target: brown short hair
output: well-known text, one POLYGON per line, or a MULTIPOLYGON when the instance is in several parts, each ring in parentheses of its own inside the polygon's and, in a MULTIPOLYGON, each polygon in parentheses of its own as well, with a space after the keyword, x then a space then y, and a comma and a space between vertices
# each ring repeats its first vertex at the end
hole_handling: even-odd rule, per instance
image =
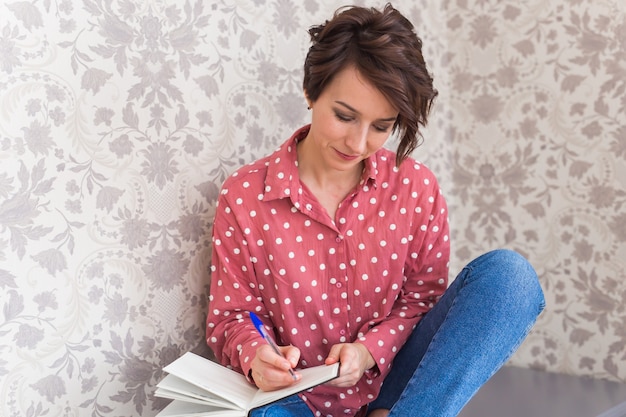
POLYGON ((399 112, 393 129, 399 133, 400 141, 396 154, 396 165, 400 164, 419 144, 421 137, 419 129, 420 125, 425 126, 434 98, 438 95, 433 86, 433 79, 429 73, 422 55, 422 41, 416 34, 410 21, 388 3, 382 11, 376 9, 353 6, 343 7, 337 10, 331 20, 309 29, 312 44, 305 59, 303 87, 311 101, 316 101, 335 74, 349 66, 353 66, 380 91, 399 112))

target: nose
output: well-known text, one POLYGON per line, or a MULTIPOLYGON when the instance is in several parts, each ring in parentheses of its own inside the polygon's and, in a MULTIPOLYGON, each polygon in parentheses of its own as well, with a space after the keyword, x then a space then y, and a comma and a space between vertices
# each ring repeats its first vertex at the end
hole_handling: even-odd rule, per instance
POLYGON ((368 129, 360 127, 356 127, 351 131, 346 140, 346 145, 350 151, 354 154, 361 154, 365 153, 368 135, 368 129))

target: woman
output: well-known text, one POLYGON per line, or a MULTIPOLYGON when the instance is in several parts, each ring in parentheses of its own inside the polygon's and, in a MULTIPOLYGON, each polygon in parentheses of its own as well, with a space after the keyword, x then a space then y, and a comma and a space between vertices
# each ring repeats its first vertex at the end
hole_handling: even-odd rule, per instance
POLYGON ((389 4, 382 10, 355 7, 339 9, 331 20, 310 29, 312 44, 304 63, 304 96, 311 112, 311 124, 298 130, 273 154, 238 170, 223 185, 215 218, 207 341, 220 362, 241 372, 262 390, 273 390, 295 383, 289 369, 340 362, 340 376, 331 382, 254 411, 251 416, 455 416, 478 388, 505 362, 525 336, 543 307, 543 296, 534 270, 522 257, 508 250, 493 251, 471 262, 448 287, 449 242, 447 205, 433 173, 408 155, 417 147, 420 126, 425 125, 436 91, 421 54, 421 43, 410 22, 389 4), (245 312, 254 310, 277 340, 283 355, 277 355, 259 336, 245 312), (396 153, 382 147, 393 131, 401 139, 396 153))

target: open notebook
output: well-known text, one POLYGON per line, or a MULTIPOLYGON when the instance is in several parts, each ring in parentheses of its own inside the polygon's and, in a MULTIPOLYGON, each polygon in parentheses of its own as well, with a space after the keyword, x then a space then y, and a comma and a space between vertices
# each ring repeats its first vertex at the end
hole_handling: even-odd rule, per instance
POLYGON ((243 375, 214 362, 192 353, 188 352, 164 368, 168 374, 157 386, 155 396, 174 400, 156 416, 159 417, 182 417, 187 416, 202 417, 206 416, 235 417, 246 417, 250 410, 273 402, 324 383, 335 378, 339 375, 339 363, 332 365, 324 365, 298 370, 302 377, 298 382, 287 388, 269 392, 262 391, 249 383, 243 375))

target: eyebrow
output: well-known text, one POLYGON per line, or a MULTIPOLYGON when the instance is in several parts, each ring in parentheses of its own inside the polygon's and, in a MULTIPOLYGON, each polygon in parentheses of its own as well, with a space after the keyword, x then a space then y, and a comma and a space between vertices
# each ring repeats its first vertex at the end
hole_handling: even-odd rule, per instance
MULTIPOLYGON (((345 107, 349 110, 355 113, 360 114, 362 114, 360 112, 351 106, 344 102, 336 99, 335 103, 345 107)), ((378 121, 387 122, 395 122, 397 118, 398 117, 392 117, 388 118, 378 119, 378 121)))

